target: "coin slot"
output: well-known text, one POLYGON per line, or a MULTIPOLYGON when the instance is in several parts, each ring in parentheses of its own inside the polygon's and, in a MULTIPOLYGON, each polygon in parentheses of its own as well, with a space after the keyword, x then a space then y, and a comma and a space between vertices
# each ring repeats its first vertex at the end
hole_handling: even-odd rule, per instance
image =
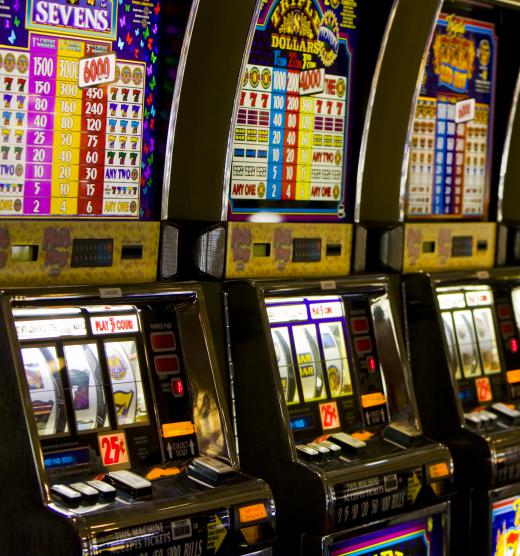
POLYGON ((340 244, 327 244, 326 247, 326 256, 329 257, 337 257, 341 256, 342 252, 342 245, 340 244))
POLYGON ((143 245, 123 245, 121 252, 121 260, 135 260, 143 258, 143 245))

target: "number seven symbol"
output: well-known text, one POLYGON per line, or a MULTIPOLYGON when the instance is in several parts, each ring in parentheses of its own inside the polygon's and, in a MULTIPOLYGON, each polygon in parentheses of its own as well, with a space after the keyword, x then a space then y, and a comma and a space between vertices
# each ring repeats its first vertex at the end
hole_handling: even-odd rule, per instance
POLYGON ((133 397, 134 393, 132 391, 126 392, 119 391, 114 393, 114 403, 116 408, 116 412, 118 416, 126 417, 128 414, 133 397))

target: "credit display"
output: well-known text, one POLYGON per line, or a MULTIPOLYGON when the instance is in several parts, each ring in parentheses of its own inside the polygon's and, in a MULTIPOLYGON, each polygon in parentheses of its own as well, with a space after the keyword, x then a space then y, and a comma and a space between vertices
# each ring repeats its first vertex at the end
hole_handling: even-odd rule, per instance
POLYGON ((491 540, 493 548, 491 554, 494 556, 503 556, 517 554, 520 547, 520 498, 516 496, 492 503, 492 521, 491 540))
POLYGON ((347 150, 353 59, 356 43, 356 3, 351 1, 301 0, 266 0, 261 5, 239 96, 232 147, 232 164, 228 213, 229 220, 259 219, 259 213, 283 214, 285 220, 306 220, 341 221, 345 219, 347 150))
POLYGON ((153 185, 160 1, 156 0, 144 3, 132 0, 0 0, 2 23, 0 27, 0 209, 1 216, 116 217, 147 220, 153 219, 153 185))
POLYGON ((497 39, 493 24, 457 16, 453 14, 441 14, 437 23, 422 80, 420 95, 416 104, 411 137, 406 209, 408 218, 422 217, 437 218, 445 217, 483 219, 487 217, 489 190, 496 72, 497 39))
POLYGON ((433 514, 435 515, 409 521, 401 524, 392 526, 345 541, 340 542, 329 547, 329 556, 440 556, 445 554, 445 542, 446 535, 444 514, 433 514))

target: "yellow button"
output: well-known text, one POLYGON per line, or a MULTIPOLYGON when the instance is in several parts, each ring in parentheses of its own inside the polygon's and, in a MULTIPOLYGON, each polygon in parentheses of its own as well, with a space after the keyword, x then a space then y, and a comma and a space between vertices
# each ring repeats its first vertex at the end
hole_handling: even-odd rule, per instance
POLYGON ((520 382, 520 369, 516 370, 512 370, 507 372, 507 382, 510 384, 514 384, 520 382))
POLYGON ((170 423, 162 425, 163 438, 167 438, 190 435, 195 433, 195 429, 193 423, 189 422, 180 422, 176 423, 170 423))
POLYGON ((241 523, 247 523, 258 520, 267 518, 267 511, 263 503, 256 504, 245 506, 239 508, 239 519, 241 523))
POLYGON ((375 392, 377 393, 366 394, 361 397, 362 408, 368 408, 386 404, 386 399, 383 393, 379 392, 375 392))
POLYGON ((429 473, 431 479, 437 479, 449 476, 450 474, 448 464, 444 462, 430 465, 428 469, 429 473))

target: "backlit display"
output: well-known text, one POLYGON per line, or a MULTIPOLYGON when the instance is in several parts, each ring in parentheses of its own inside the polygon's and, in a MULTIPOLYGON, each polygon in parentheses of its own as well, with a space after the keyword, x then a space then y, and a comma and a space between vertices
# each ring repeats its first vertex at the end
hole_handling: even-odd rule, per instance
POLYGON ((457 16, 453 14, 441 14, 437 22, 416 106, 411 139, 407 189, 407 214, 408 218, 427 217, 446 217, 486 219, 489 189, 496 68, 497 41, 494 25, 457 16))
POLYGON ((232 170, 229 191, 229 216, 231 220, 246 219, 253 214, 266 212, 284 214, 286 219, 296 219, 304 214, 320 220, 343 220, 345 216, 346 191, 345 176, 352 78, 351 76, 356 37, 356 3, 349 8, 342 3, 323 0, 311 0, 304 2, 288 2, 277 0, 262 1, 239 96, 232 148, 232 170))
POLYGON ((19 0, 3 4, 0 31, 0 216, 121 217, 136 219, 153 219, 153 186, 157 76, 160 2, 153 0, 144 7, 132 0, 19 0))
POLYGON ((519 512, 520 506, 520 498, 516 496, 492 503, 492 521, 491 540, 493 548, 491 554, 494 556, 505 556, 517 554, 520 549, 520 516, 519 512))
POLYGON ((333 545, 329 548, 328 556, 441 556, 445 554, 446 533, 445 528, 445 514, 436 514, 435 515, 413 520, 402 524, 388 527, 382 530, 356 537, 350 540, 340 542, 333 545))

